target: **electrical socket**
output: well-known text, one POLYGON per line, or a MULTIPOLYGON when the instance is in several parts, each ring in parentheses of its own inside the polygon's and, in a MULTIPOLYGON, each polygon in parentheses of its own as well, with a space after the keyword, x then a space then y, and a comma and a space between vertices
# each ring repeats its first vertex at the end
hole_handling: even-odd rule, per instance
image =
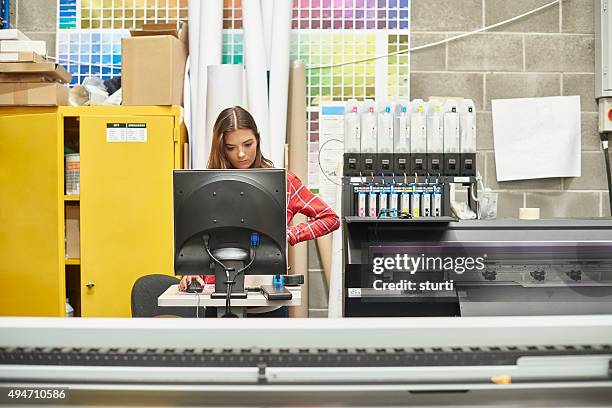
POLYGON ((600 98, 599 101, 599 133, 612 132, 612 98, 600 98))

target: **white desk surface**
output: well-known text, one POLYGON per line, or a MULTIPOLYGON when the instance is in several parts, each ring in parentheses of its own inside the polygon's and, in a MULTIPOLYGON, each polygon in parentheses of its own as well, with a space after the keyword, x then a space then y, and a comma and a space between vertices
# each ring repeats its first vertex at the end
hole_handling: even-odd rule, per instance
MULTIPOLYGON (((167 307, 194 307, 198 302, 197 296, 199 295, 199 306, 221 307, 225 307, 225 298, 215 299, 211 299, 210 295, 214 290, 215 285, 207 284, 204 288, 203 292, 199 294, 193 293, 180 292, 177 285, 171 285, 158 299, 158 306, 167 307)), ((259 292, 248 292, 246 299, 231 298, 231 303, 232 307, 248 307, 271 306, 297 306, 301 304, 301 287, 286 287, 292 294, 292 300, 281 300, 269 301, 259 292)))

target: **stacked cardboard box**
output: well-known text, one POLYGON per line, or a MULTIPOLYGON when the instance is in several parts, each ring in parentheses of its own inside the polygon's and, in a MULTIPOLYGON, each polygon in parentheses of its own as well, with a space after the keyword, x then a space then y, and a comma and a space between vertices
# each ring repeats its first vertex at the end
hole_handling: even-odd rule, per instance
POLYGON ((122 39, 122 79, 123 105, 183 105, 183 95, 185 66, 188 53, 188 33, 187 24, 183 23, 179 28, 174 24, 144 24, 141 30, 131 30, 132 37, 122 39))
POLYGON ((33 49, 44 52, 47 50, 32 45, 30 41, 17 30, 5 30, 13 32, 0 37, 0 106, 56 106, 68 104, 68 89, 64 84, 71 82, 71 76, 64 67, 44 57, 33 49))

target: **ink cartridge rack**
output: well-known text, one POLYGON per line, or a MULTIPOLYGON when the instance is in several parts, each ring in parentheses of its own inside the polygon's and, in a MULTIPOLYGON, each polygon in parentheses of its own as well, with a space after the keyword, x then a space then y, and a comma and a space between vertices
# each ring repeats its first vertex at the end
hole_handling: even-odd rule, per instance
MULTIPOLYGON (((366 177, 343 177, 343 215, 348 222, 355 222, 405 220, 424 222, 447 222, 457 220, 452 214, 450 205, 451 195, 454 190, 452 184, 459 184, 471 189, 476 188, 475 177, 424 177, 403 175, 399 177, 394 176, 372 176, 366 177)), ((475 209, 475 202, 468 203, 475 209)), ((467 196, 471 202, 471 193, 467 196)))

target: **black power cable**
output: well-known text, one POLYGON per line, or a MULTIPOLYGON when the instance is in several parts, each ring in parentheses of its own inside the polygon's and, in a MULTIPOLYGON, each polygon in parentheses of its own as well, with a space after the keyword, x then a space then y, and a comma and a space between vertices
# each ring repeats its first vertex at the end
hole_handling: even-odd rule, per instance
POLYGON ((237 318, 238 316, 231 311, 231 298, 232 288, 235 283, 236 278, 245 271, 250 268, 254 261, 256 256, 256 250, 252 245, 250 248, 250 254, 251 258, 249 263, 245 266, 236 272, 233 278, 234 279, 230 279, 230 272, 234 272, 236 268, 229 268, 226 266, 212 254, 208 245, 209 238, 206 234, 203 238, 206 251, 211 259, 223 268, 226 275, 226 281, 224 282, 226 286, 226 293, 225 314, 221 317, 230 318, 237 318))

